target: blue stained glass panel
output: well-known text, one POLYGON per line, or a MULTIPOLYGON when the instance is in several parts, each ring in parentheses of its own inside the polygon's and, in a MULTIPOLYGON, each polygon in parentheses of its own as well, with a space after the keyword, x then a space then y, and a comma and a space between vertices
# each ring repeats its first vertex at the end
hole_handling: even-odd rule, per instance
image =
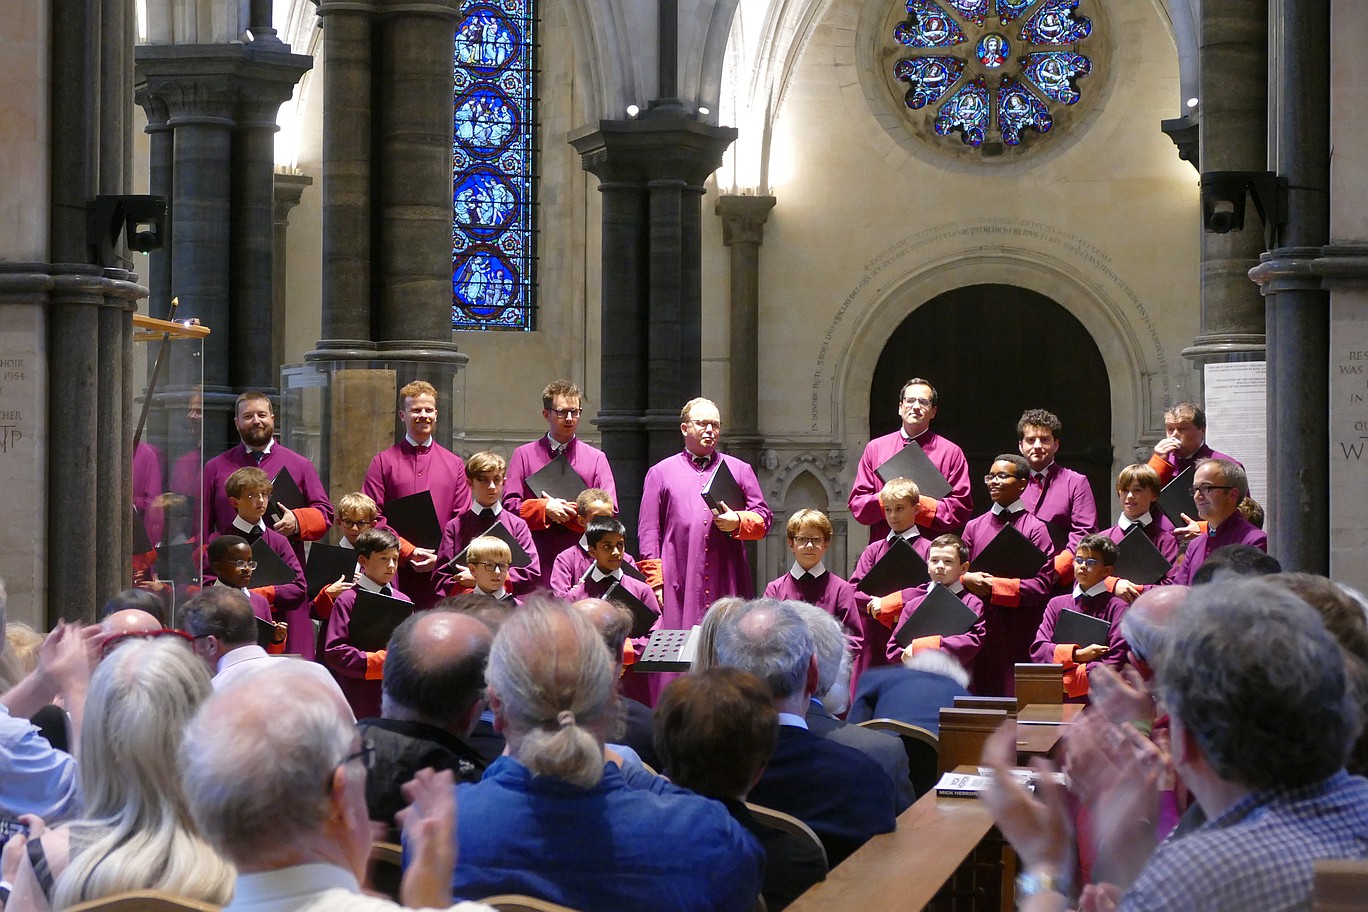
POLYGON ((534 0, 465 0, 454 35, 452 186, 452 327, 459 330, 497 329, 526 331, 533 328, 534 299, 535 207, 533 56, 534 0))
POLYGON ((1021 17, 1025 11, 1036 0, 997 0, 996 7, 1000 23, 1006 25, 1021 17))
POLYGON ((1091 70, 1091 61, 1088 57, 1072 52, 1047 52, 1024 55, 1021 62, 1024 75, 1050 99, 1070 105, 1075 104, 1081 97, 1074 84, 1075 79, 1088 75, 1091 70))
POLYGON ((1088 18, 1074 15, 1080 0, 1045 0, 1041 7, 1033 14, 1023 27, 1020 34, 1021 39, 1035 45, 1061 45, 1073 43, 1087 37, 1091 33, 1092 23, 1088 18))
POLYGON ((964 18, 978 25, 982 25, 988 15, 989 4, 987 0, 948 0, 950 6, 964 18))
POLYGON ((1043 135, 1053 127, 1053 119, 1044 103, 1025 86, 1008 76, 1004 76, 998 90, 998 125, 1006 145, 1018 145, 1022 140, 1022 134, 1025 129, 1034 129, 1043 135))
POLYGON ((932 127, 938 135, 947 136, 958 129, 963 143, 977 148, 983 143, 990 121, 990 107, 989 94, 984 78, 980 76, 960 89, 941 107, 932 127))
POLYGON ((909 108, 918 109, 937 101, 958 81, 965 67, 965 61, 951 56, 926 56, 900 59, 895 65, 895 78, 910 84, 904 100, 909 108))
POLYGON ((916 48, 934 48, 951 47, 963 43, 967 40, 964 32, 944 10, 931 0, 908 0, 906 7, 910 17, 908 21, 898 24, 894 31, 895 39, 904 45, 916 48))

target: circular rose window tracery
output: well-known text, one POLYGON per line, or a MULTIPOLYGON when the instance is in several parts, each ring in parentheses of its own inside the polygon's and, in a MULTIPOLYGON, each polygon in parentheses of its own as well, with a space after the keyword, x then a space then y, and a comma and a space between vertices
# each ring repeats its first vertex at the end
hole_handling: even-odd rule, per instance
POLYGON ((903 100, 912 111, 930 107, 936 112, 929 125, 941 137, 955 136, 970 147, 996 150, 1021 145, 1027 131, 1046 135, 1055 125, 1054 109, 1075 104, 1082 98, 1076 83, 1092 71, 1092 61, 1080 48, 1092 31, 1092 20, 1077 13, 1080 0, 906 0, 907 19, 894 27, 893 37, 911 52, 895 62, 893 76, 908 86, 903 100))

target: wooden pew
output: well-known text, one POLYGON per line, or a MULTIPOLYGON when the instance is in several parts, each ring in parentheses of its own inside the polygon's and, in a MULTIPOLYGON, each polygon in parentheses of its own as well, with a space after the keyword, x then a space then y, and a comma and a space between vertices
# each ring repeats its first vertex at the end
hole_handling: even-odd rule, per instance
POLYGON ((941 774, 965 765, 978 767, 986 739, 1007 720, 1007 714, 1002 710, 955 708, 941 708, 939 719, 939 770, 941 774))
POLYGON ((1063 702, 1063 666, 1058 664, 1046 664, 1016 663, 1015 668, 1015 696, 1019 710, 1029 704, 1059 704, 1063 702))
POLYGON ((954 708, 1001 710, 1005 711, 1009 717, 1015 717, 1018 712, 1018 704, 1015 697, 989 696, 960 695, 954 697, 954 708))

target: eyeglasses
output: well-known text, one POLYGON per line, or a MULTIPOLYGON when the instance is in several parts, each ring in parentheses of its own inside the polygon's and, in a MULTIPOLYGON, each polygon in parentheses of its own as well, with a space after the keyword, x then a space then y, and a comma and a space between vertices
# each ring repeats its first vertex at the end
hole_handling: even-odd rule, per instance
POLYGON ((231 566, 241 573, 250 570, 254 571, 258 566, 258 562, 254 560, 249 561, 221 562, 226 565, 231 566))
POLYGON ((927 398, 913 397, 901 398, 901 404, 906 407, 920 406, 924 408, 928 408, 932 405, 932 401, 927 398))
POLYGON ((470 567, 481 567, 492 573, 504 573, 510 568, 510 564, 505 562, 471 562, 470 567))
POLYGON ((338 521, 342 527, 350 529, 360 529, 374 527, 377 521, 373 520, 356 520, 343 518, 338 521))
POLYGON ((695 420, 691 419, 689 423, 699 430, 707 430, 720 431, 721 427, 721 422, 704 420, 705 421, 695 420))
POLYGON ((1081 567, 1085 569, 1092 569, 1097 567, 1100 563, 1099 559, 1075 557, 1073 561, 1076 567, 1081 567))
POLYGON ((795 537, 791 540, 799 547, 815 547, 826 543, 826 538, 800 537, 795 537))
POLYGON ((1004 473, 990 473, 984 476, 984 480, 985 484, 989 484, 995 480, 1002 481, 1006 481, 1015 480, 1019 477, 1014 474, 1004 473))
POLYGON ((102 647, 102 654, 107 655, 120 645, 132 639, 152 639, 164 637, 178 638, 192 644, 196 638, 183 631, 171 628, 163 628, 158 630, 144 631, 132 631, 119 634, 112 637, 105 641, 102 647))
POLYGON ((547 411, 551 416, 565 420, 572 420, 580 417, 584 409, 578 408, 566 409, 558 410, 548 409, 547 411))
POLYGON ((1190 496, 1196 497, 1200 493, 1204 498, 1209 497, 1212 491, 1217 490, 1231 490, 1234 486, 1227 485, 1216 485, 1205 484, 1201 485, 1195 485, 1188 488, 1190 496))
POLYGON ((373 768, 375 752, 375 744, 370 738, 363 738, 359 749, 343 758, 339 765, 344 765, 358 759, 360 760, 364 768, 369 771, 373 768))

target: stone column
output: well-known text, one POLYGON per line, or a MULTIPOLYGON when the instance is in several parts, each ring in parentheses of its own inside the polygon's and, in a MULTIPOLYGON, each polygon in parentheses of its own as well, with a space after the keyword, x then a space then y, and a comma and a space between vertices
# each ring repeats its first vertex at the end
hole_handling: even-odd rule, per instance
POLYGON ((1268 448, 1269 480, 1270 549, 1288 570, 1328 574, 1330 563, 1329 481, 1330 459, 1329 395, 1330 329, 1329 298, 1316 265, 1330 239, 1330 9, 1325 0, 1278 0, 1269 7, 1269 20, 1277 53, 1274 158, 1275 170, 1288 184, 1286 222, 1271 249, 1250 274, 1265 294, 1268 343, 1268 429, 1277 435, 1268 448))
MULTIPOLYGON (((1225 0, 1200 4, 1199 45, 1200 171, 1266 171, 1268 36, 1267 32, 1268 0, 1225 0)), ((1255 265, 1264 249, 1262 226, 1250 205, 1243 229, 1223 234, 1202 232, 1200 333, 1182 354, 1200 365, 1214 362, 1263 359, 1265 340, 1263 299, 1247 281, 1247 271, 1255 265)))
POLYGON ((602 330, 602 405, 597 422, 620 490, 620 511, 629 528, 634 528, 644 476, 649 465, 679 448, 678 411, 685 401, 699 394, 701 364, 700 211, 703 182, 720 165, 722 153, 736 137, 736 130, 701 124, 672 106, 660 106, 634 121, 603 121, 572 133, 570 140, 581 156, 583 167, 600 178, 603 195, 602 330))
POLYGON ((273 239, 272 324, 275 330, 272 338, 271 359, 277 373, 284 362, 284 343, 288 285, 287 234, 289 212, 300 202, 305 188, 312 185, 313 179, 307 175, 276 172, 274 176, 273 239))
POLYGON ((758 380, 759 346, 758 330, 759 268, 758 257, 768 216, 776 201, 773 196, 726 195, 718 198, 716 212, 723 222, 723 242, 730 250, 730 269, 729 308, 731 317, 728 426, 727 436, 728 451, 754 465, 758 462, 763 440, 758 430, 758 380))
POLYGON ((372 271, 371 262, 372 25, 377 5, 365 0, 320 0, 317 11, 323 26, 324 51, 323 90, 324 103, 322 197, 322 337, 308 360, 369 356, 374 349, 371 334, 372 271))
MULTIPOLYGON (((144 131, 149 135, 149 193, 168 199, 168 230, 174 222, 174 209, 170 204, 173 194, 173 166, 174 150, 173 133, 168 123, 169 115, 165 103, 149 95, 145 84, 139 84, 135 94, 136 103, 144 110, 148 121, 144 131)), ((169 245, 148 254, 147 278, 150 291, 148 310, 150 316, 161 319, 168 317, 171 298, 171 258, 169 245)), ((163 237, 163 244, 168 243, 170 237, 163 237)))

